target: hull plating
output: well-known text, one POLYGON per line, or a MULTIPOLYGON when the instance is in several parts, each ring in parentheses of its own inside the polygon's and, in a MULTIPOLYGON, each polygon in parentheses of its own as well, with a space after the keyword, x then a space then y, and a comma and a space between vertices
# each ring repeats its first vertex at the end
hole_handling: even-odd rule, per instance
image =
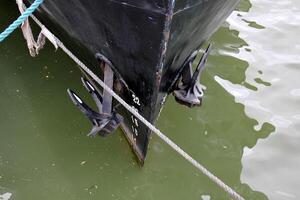
MULTIPOLYGON (((199 48, 213 33, 233 10, 239 0, 138 0, 71 0, 67 1, 55 0, 48 0, 43 3, 37 14, 43 23, 53 32, 80 58, 88 65, 96 68, 92 69, 101 75, 95 55, 99 52, 111 61, 116 71, 125 82, 129 89, 121 90, 120 95, 130 104, 137 108, 142 115, 154 124, 164 103, 165 97, 170 91, 178 76, 185 61, 194 50, 199 48)), ((124 109, 120 107, 119 111, 124 118, 123 130, 139 159, 143 164, 147 151, 150 134, 150 130, 124 109)))

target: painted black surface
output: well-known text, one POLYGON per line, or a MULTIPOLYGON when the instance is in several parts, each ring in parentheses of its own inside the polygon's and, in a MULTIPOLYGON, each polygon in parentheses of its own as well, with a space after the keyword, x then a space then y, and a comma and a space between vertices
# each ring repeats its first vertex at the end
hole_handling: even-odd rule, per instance
POLYGON ((92 83, 85 79, 81 78, 82 83, 85 88, 89 93, 95 102, 97 106, 98 110, 96 111, 90 107, 73 91, 69 89, 67 91, 72 101, 79 109, 91 122, 93 126, 88 136, 94 137, 99 134, 100 136, 105 137, 110 134, 117 129, 123 120, 122 116, 117 113, 112 107, 111 102, 108 103, 108 105, 105 105, 105 101, 111 101, 111 97, 107 95, 99 93, 95 88, 92 83))
POLYGON ((202 104, 204 92, 200 82, 201 75, 206 65, 207 59, 211 50, 212 45, 209 45, 204 53, 201 58, 196 67, 195 72, 193 69, 193 64, 196 57, 199 52, 197 51, 196 51, 189 57, 188 61, 184 64, 182 72, 179 80, 178 83, 174 89, 173 94, 175 98, 175 100, 179 103, 187 106, 191 108, 197 106, 201 106, 202 104))
MULTIPOLYGON (((183 64, 192 52, 203 44, 221 24, 234 8, 239 0, 138 0, 70 0, 66 1, 58 0, 45 0, 39 11, 38 16, 47 27, 52 31, 80 58, 89 66, 93 66, 100 76, 101 72, 97 67, 97 62, 94 55, 100 53, 111 61, 117 73, 122 77, 129 89, 121 90, 120 95, 130 104, 136 107, 145 118, 154 123, 163 104, 164 98, 170 91, 181 71, 183 64)), ((131 143, 142 163, 146 155, 150 132, 144 125, 136 121, 129 112, 122 108, 118 110, 124 118, 124 128, 131 143), (138 133, 137 137, 134 132, 138 133)))

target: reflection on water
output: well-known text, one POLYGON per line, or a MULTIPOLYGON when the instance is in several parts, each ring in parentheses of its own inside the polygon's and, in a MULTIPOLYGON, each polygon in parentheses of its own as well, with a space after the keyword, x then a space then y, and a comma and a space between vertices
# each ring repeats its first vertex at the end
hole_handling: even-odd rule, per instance
POLYGON ((261 140, 252 148, 245 147, 242 161, 243 165, 242 176, 242 181, 250 185, 254 189, 263 192, 271 199, 299 199, 300 195, 299 186, 300 186, 299 169, 300 165, 299 144, 300 140, 299 129, 300 121, 299 117, 300 111, 300 101, 299 90, 300 86, 299 77, 300 71, 299 67, 300 59, 300 41, 294 38, 298 38, 300 19, 300 5, 299 1, 284 0, 276 3, 266 0, 252 0, 253 6, 248 13, 241 11, 233 13, 228 20, 230 28, 239 30, 239 37, 247 42, 247 48, 241 48, 238 54, 230 52, 223 52, 223 54, 235 57, 248 62, 249 66, 246 71, 246 82, 257 89, 255 90, 246 87, 241 84, 234 84, 230 79, 226 80, 216 76, 216 79, 225 89, 235 97, 235 101, 242 103, 245 107, 245 111, 248 116, 257 120, 258 124, 255 129, 260 130, 261 125, 267 121, 276 127, 276 131, 267 139, 261 140), (251 26, 249 21, 255 22, 259 27, 251 26))
MULTIPOLYGON (((225 193, 187 163, 156 137, 152 137, 148 158, 143 168, 138 167, 131 151, 121 132, 104 139, 100 138, 91 139, 85 136, 89 129, 90 124, 71 103, 66 94, 66 88, 71 87, 84 94, 80 81, 80 72, 73 62, 60 51, 55 52, 49 44, 38 58, 30 58, 19 30, 0 46, 0 195, 12 194, 12 199, 50 199, 138 199, 149 200, 156 199, 173 200, 192 199, 199 200, 230 199, 225 193)), ((214 48, 202 81, 208 87, 203 108, 189 110, 179 105, 170 97, 157 125, 183 148, 246 198, 258 200, 292 198, 300 196, 297 190, 299 182, 293 174, 297 174, 295 166, 300 166, 297 154, 298 148, 295 144, 299 138, 296 131, 300 121, 299 104, 299 84, 296 63, 299 63, 299 44, 292 49, 284 34, 290 34, 292 39, 297 23, 296 19, 287 20, 279 17, 282 8, 286 13, 286 18, 298 12, 296 2, 291 12, 288 3, 273 3, 269 1, 252 1, 252 9, 249 1, 244 0, 222 28, 211 38, 214 48), (272 5, 273 12, 264 12, 265 7, 270 10, 272 5), (288 165, 292 166, 289 171, 285 170, 288 165), (274 42, 280 36, 280 41, 274 42)), ((0 6, 0 31, 17 16, 16 8, 12 1, 0 6)))

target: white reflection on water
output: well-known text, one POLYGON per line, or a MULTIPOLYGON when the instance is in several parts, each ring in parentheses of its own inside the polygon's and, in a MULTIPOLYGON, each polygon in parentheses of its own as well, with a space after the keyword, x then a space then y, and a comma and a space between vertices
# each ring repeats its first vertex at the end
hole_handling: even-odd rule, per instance
POLYGON ((0 200, 9 200, 11 198, 12 194, 10 193, 5 193, 1 195, 0 196, 0 200))
POLYGON ((262 0, 252 0, 253 7, 248 13, 240 12, 234 12, 228 20, 231 29, 240 31, 239 37, 246 41, 249 46, 241 48, 239 53, 235 54, 230 52, 220 52, 249 62, 249 66, 246 71, 246 82, 258 88, 256 92, 241 85, 232 83, 219 77, 215 77, 215 80, 234 96, 236 101, 245 105, 245 112, 249 117, 257 120, 259 124, 254 128, 258 131, 263 123, 268 122, 272 124, 276 127, 276 131, 268 138, 259 140, 256 145, 251 149, 245 148, 242 160, 243 168, 241 176, 242 181, 248 184, 255 190, 261 191, 267 195, 269 199, 275 200, 288 199, 300 199, 300 144, 300 48, 300 41, 299 37, 300 31, 300 0, 284 0, 280 1, 262 0), (249 21, 256 23, 266 28, 256 28, 249 24, 249 21), (259 78, 265 82, 271 84, 271 86, 267 86, 256 79, 259 78))

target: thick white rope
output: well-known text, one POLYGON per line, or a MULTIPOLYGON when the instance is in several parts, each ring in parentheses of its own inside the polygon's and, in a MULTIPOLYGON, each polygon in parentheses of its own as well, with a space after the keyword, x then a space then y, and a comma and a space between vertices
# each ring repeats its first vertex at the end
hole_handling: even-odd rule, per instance
MULTIPOLYGON (((59 39, 52 34, 55 39, 58 46, 75 62, 89 75, 105 90, 111 95, 122 105, 136 117, 142 122, 154 133, 160 138, 174 150, 194 166, 226 192, 233 198, 237 200, 246 200, 216 176, 209 171, 183 150, 170 139, 165 135, 162 132, 149 122, 133 108, 128 104, 110 88, 96 75, 83 63, 68 49, 64 45, 59 39)), ((42 28, 46 28, 35 16, 31 15, 32 19, 42 28)), ((46 31, 50 33, 49 29, 46 31)))

